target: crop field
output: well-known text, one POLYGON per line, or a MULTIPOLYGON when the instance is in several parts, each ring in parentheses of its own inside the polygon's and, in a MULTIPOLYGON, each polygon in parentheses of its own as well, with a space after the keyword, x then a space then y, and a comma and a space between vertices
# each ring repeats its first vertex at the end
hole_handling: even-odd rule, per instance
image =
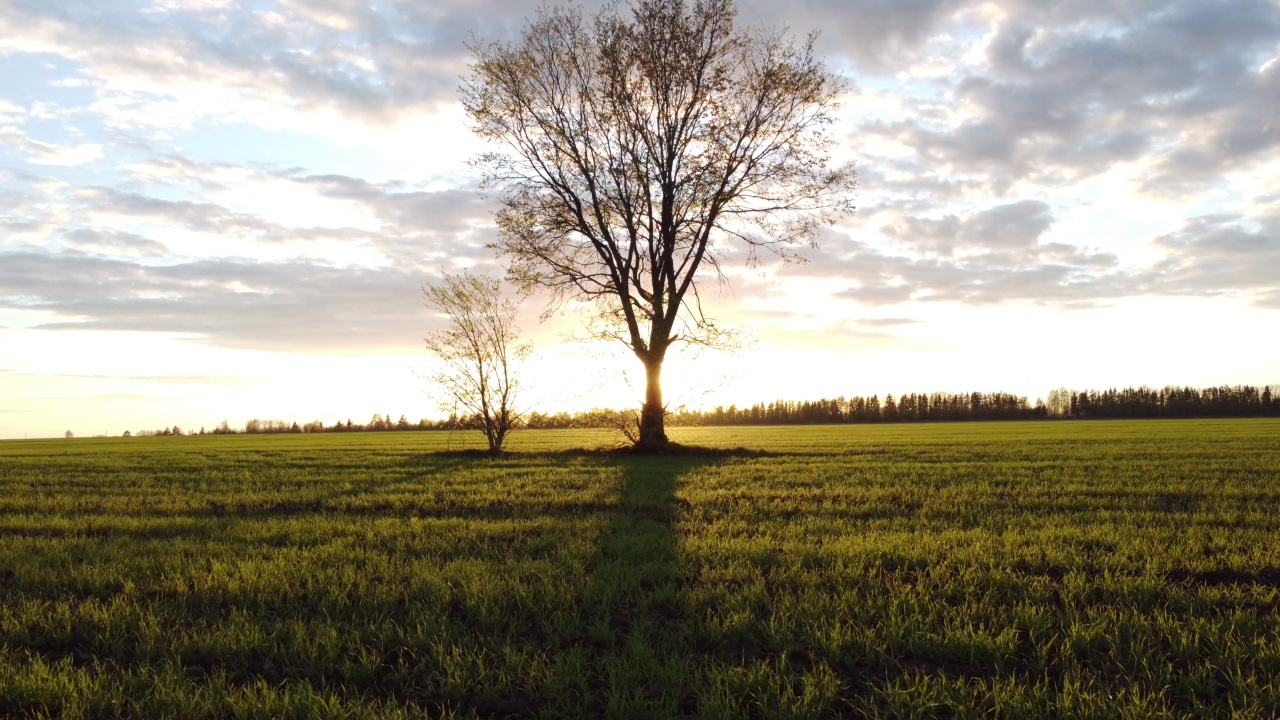
POLYGON ((482 439, 438 432, 16 441, 0 443, 0 717, 403 718, 1181 717, 1280 717, 1280 420, 1165 420, 674 430, 678 442, 744 450, 657 457, 583 450, 615 441, 607 432, 543 431, 513 435, 508 454, 495 460, 475 451, 482 439))

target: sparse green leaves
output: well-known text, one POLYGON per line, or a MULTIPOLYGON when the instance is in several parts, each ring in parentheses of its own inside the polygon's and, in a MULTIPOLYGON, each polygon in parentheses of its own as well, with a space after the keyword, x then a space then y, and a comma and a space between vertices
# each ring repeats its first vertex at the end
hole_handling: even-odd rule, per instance
POLYGON ((422 288, 426 304, 446 317, 449 324, 425 338, 426 347, 443 362, 445 368, 431 377, 446 392, 440 407, 445 410, 462 410, 461 423, 484 431, 491 452, 499 452, 507 435, 518 423, 520 415, 516 408, 520 386, 518 375, 520 363, 530 354, 531 345, 518 343, 518 330, 515 324, 517 305, 503 296, 500 281, 464 272, 455 275, 443 274, 441 284, 422 288))

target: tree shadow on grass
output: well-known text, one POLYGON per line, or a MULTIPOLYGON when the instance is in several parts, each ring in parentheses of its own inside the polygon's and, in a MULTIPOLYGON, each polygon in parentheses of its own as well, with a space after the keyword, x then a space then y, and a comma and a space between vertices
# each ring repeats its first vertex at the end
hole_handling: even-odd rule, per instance
POLYGON ((689 604, 679 561, 678 519, 689 503, 677 496, 679 476, 724 461, 725 453, 683 453, 672 456, 651 456, 616 453, 609 461, 621 469, 623 485, 619 505, 602 536, 600 554, 582 598, 587 645, 593 649, 592 685, 584 715, 595 717, 658 718, 695 714, 696 710, 693 686, 696 669, 691 651, 689 604))
MULTIPOLYGON (((577 532, 600 532, 599 540, 586 539, 582 554, 564 558, 586 572, 565 584, 566 593, 555 595, 569 607, 553 608, 538 600, 538 584, 529 585, 531 595, 507 598, 505 607, 535 615, 485 616, 483 609, 504 604, 469 586, 454 587, 461 602, 446 598, 437 591, 400 595, 368 592, 368 584, 351 580, 371 570, 353 565, 360 556, 325 556, 338 566, 332 585, 278 585, 270 594, 205 581, 203 561, 178 568, 202 584, 174 586, 140 577, 139 589, 127 591, 89 577, 76 597, 129 600, 138 616, 163 609, 167 631, 176 638, 165 649, 195 685, 220 672, 232 683, 296 684, 329 692, 342 699, 372 698, 438 715, 482 717, 604 717, 665 718, 697 715, 696 688, 700 666, 691 639, 696 626, 681 568, 679 522, 688 505, 677 494, 681 477, 744 453, 688 452, 663 456, 581 451, 535 454, 550 464, 611 468, 610 497, 598 505, 537 502, 526 508, 497 508, 482 514, 469 507, 448 515, 500 521, 557 515, 572 519, 577 532), (289 627, 320 628, 350 639, 341 646, 379 659, 368 667, 319 651, 289 627), (236 644, 227 633, 240 625, 261 634, 262 642, 236 644), (536 667, 544 658, 581 657, 581 666, 536 667), (183 639, 192 628, 220 630, 212 640, 183 639), (556 614, 568 622, 545 634, 538 622, 556 614), (401 630, 419 623, 439 631, 418 633, 401 630), (436 658, 429 654, 436 646, 460 653, 436 658), (497 677, 507 671, 531 673, 526 677, 497 677)), ((358 524, 406 512, 398 505, 359 504, 359 512, 344 508, 343 501, 405 483, 426 484, 454 472, 482 470, 491 460, 483 453, 444 453, 411 458, 386 478, 376 477, 347 490, 323 493, 286 505, 275 493, 251 503, 184 510, 195 523, 260 522, 333 512, 358 524)), ((95 615, 73 632, 10 637, 11 644, 52 661, 103 662, 141 674, 152 673, 156 659, 140 652, 133 636, 95 632, 95 615)), ((233 557, 275 557, 273 547, 300 542, 286 531, 274 536, 265 527, 242 540, 206 533, 210 541, 235 544, 233 557)), ((374 565, 392 577, 417 560, 401 546, 389 546, 380 551, 406 561, 374 565)), ((18 585, 0 569, 0 591, 33 594, 31 587, 18 585)), ((519 560, 525 550, 494 544, 498 561, 519 560)), ((533 455, 517 453, 497 457, 495 465, 523 463, 533 455)), ((488 572, 479 556, 467 559, 475 573, 488 572)), ((555 573, 549 560, 539 566, 555 573)))
POLYGON ((480 453, 448 454, 469 460, 503 462, 537 455, 556 464, 583 459, 617 469, 622 483, 616 505, 594 509, 609 513, 595 557, 587 563, 587 579, 574 614, 582 622, 575 635, 555 637, 547 649, 556 654, 580 654, 580 671, 560 678, 575 687, 544 688, 541 693, 511 697, 479 696, 466 703, 482 717, 572 717, 649 719, 697 716, 699 656, 695 648, 696 619, 691 616, 687 577, 682 576, 678 523, 690 504, 677 495, 681 477, 735 458, 765 455, 760 451, 673 446, 668 452, 652 454, 623 450, 570 450, 547 453, 511 453, 489 458, 480 453))

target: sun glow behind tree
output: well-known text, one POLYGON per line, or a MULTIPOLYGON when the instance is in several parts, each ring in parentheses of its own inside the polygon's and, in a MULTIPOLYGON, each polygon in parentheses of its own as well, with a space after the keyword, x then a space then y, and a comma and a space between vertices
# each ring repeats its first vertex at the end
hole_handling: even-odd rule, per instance
POLYGON ((592 299, 600 310, 599 336, 625 343, 646 368, 646 390, 639 423, 638 446, 665 446, 661 373, 667 350, 675 342, 718 345, 723 331, 702 312, 698 282, 718 273, 725 238, 744 243, 752 255, 761 251, 787 258, 798 243, 812 243, 819 228, 852 211, 856 177, 851 166, 830 166, 833 138, 828 134, 844 85, 814 55, 814 35, 798 44, 781 32, 737 28, 734 0, 639 0, 626 7, 608 6, 589 21, 576 6, 543 8, 517 43, 480 45, 461 96, 479 135, 501 147, 478 158, 487 184, 500 198, 498 251, 511 262, 509 271, 525 288, 548 287, 562 297, 592 299))

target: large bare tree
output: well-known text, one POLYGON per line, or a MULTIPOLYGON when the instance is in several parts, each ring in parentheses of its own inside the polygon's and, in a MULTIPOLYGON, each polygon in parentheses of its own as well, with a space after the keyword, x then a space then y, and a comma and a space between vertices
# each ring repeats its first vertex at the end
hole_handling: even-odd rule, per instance
POLYGON ((754 260, 762 249, 790 258, 797 244, 812 243, 819 228, 852 210, 856 177, 851 165, 832 166, 830 128, 844 84, 813 55, 814 36, 795 42, 783 31, 737 28, 734 0, 636 0, 628 6, 609 5, 588 20, 576 6, 542 8, 515 43, 472 44, 473 62, 461 96, 478 134, 499 146, 478 158, 486 188, 500 196, 498 251, 510 260, 509 274, 524 286, 550 288, 560 297, 596 300, 606 321, 601 334, 624 341, 647 369, 638 445, 652 447, 666 445, 660 368, 674 342, 714 343, 718 329, 702 314, 698 281, 719 275, 721 261, 736 242, 754 260))

